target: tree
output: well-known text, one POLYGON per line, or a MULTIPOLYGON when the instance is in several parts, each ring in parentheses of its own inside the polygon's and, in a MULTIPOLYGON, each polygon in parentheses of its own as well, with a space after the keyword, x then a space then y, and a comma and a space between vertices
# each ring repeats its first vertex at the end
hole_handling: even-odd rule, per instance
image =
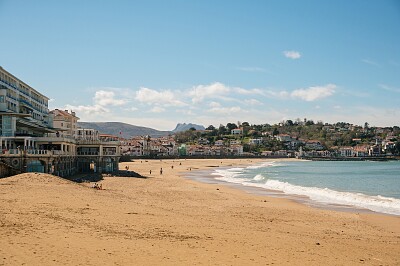
POLYGON ((232 129, 236 129, 237 127, 237 125, 233 123, 227 123, 226 127, 230 132, 232 129))
POLYGON ((213 125, 209 125, 206 129, 207 130, 215 130, 215 127, 213 125))
POLYGON ((286 120, 285 125, 288 126, 293 126, 294 125, 292 120, 286 120))
POLYGON ((226 131, 226 130, 225 126, 221 125, 220 125, 218 129, 218 134, 220 135, 224 135, 226 131))
POLYGON ((273 132, 273 136, 279 135, 279 130, 276 128, 274 128, 273 132))

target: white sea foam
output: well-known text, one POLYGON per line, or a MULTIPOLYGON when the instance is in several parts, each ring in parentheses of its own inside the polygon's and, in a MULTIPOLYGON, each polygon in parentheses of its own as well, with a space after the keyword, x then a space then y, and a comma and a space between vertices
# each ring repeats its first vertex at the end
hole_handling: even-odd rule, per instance
POLYGON ((258 174, 252 179, 256 181, 261 181, 265 179, 265 177, 263 176, 264 175, 258 174))
POLYGON ((245 168, 247 169, 257 169, 265 167, 269 167, 284 166, 284 164, 273 161, 271 162, 264 162, 256 165, 252 165, 245 168))
POLYGON ((242 178, 240 178, 240 177, 243 172, 243 168, 230 168, 232 169, 220 170, 215 170, 215 172, 211 174, 217 176, 216 179, 219 180, 227 182, 235 183, 240 184, 246 181, 248 179, 242 178))
POLYGON ((267 180, 265 184, 259 183, 244 182, 241 184, 248 186, 255 186, 273 190, 281 191, 287 194, 306 196, 315 201, 322 203, 348 205, 368 209, 373 211, 396 215, 400 215, 400 200, 394 198, 379 196, 371 196, 360 193, 344 192, 335 191, 327 188, 307 187, 293 185, 287 182, 283 182, 276 180, 267 180))
POLYGON ((221 170, 217 170, 212 174, 218 176, 216 179, 228 182, 245 185, 246 186, 253 186, 271 190, 281 191, 287 194, 305 196, 314 201, 327 204, 337 204, 351 206, 359 208, 363 208, 378 212, 396 215, 400 215, 400 199, 381 196, 380 195, 374 196, 366 195, 361 193, 345 192, 336 191, 328 188, 306 187, 295 185, 289 183, 276 180, 266 179, 266 177, 260 174, 258 174, 251 179, 243 177, 243 168, 231 168, 233 169, 221 170))

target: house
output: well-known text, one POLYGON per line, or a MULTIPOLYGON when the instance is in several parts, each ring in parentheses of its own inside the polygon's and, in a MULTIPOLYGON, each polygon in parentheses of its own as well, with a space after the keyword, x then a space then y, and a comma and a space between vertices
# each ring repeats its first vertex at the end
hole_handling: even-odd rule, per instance
POLYGON ((198 144, 203 145, 208 145, 209 144, 209 140, 205 138, 199 138, 197 141, 198 144))
POLYGON ((306 148, 312 150, 323 150, 324 148, 320 141, 316 140, 310 140, 306 142, 305 145, 306 148))
POLYGON ((232 155, 236 155, 240 156, 243 155, 243 146, 241 145, 233 145, 229 147, 229 151, 230 151, 232 155))
POLYGON ((291 136, 286 134, 280 134, 274 137, 279 141, 284 142, 288 142, 292 140, 291 136))
POLYGON ((261 145, 263 140, 264 139, 258 138, 256 139, 250 139, 249 142, 250 145, 261 145))
POLYGON ((369 155, 369 146, 367 145, 358 145, 354 147, 353 148, 353 155, 357 157, 364 157, 369 155))
POLYGON ((239 140, 230 140, 230 145, 240 145, 241 143, 241 141, 239 140))
POLYGON ((381 154, 381 146, 379 145, 372 145, 371 147, 370 145, 369 152, 369 156, 380 156, 381 154))
POLYGON ((340 147, 339 150, 340 156, 345 157, 352 157, 354 153, 353 154, 353 149, 352 147, 344 146, 345 147, 340 147))
POLYGON ((242 135, 243 134, 243 130, 240 128, 235 128, 237 129, 232 129, 231 131, 231 135, 242 135))
POLYGON ((273 155, 273 151, 262 151, 261 154, 261 156, 271 157, 273 155))
POLYGON ((214 142, 216 143, 213 145, 218 146, 224 146, 224 141, 222 140, 218 140, 214 142))
POLYGON ((287 157, 288 156, 288 152, 285 150, 278 150, 280 151, 276 151, 275 154, 276 156, 283 157, 287 157))

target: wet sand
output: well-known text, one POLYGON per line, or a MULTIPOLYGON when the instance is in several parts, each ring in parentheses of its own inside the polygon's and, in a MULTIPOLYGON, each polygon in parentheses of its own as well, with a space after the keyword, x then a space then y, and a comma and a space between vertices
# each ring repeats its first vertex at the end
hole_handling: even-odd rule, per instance
POLYGON ((258 160, 207 160, 143 160, 120 164, 120 170, 129 164, 129 169, 149 177, 145 178, 107 177, 101 182, 103 190, 92 189, 90 184, 78 184, 50 175, 30 173, 0 180, 0 265, 218 265, 400 265, 400 218, 386 215, 340 212, 313 208, 288 200, 252 194, 221 184, 204 184, 181 177, 187 171, 215 167, 244 165, 254 163, 258 160))

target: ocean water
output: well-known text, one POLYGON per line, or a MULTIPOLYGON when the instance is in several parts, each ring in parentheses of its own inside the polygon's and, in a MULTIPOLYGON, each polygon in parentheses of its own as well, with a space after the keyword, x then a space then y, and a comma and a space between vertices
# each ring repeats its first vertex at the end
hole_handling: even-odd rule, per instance
POLYGON ((359 161, 355 162, 335 161, 270 161, 242 168, 218 169, 214 170, 211 175, 217 180, 242 185, 248 187, 255 187, 271 191, 279 191, 286 195, 290 195, 307 199, 311 202, 325 205, 349 207, 353 207, 359 209, 364 209, 387 214, 400 215, 400 161, 377 162, 373 161, 359 161))

